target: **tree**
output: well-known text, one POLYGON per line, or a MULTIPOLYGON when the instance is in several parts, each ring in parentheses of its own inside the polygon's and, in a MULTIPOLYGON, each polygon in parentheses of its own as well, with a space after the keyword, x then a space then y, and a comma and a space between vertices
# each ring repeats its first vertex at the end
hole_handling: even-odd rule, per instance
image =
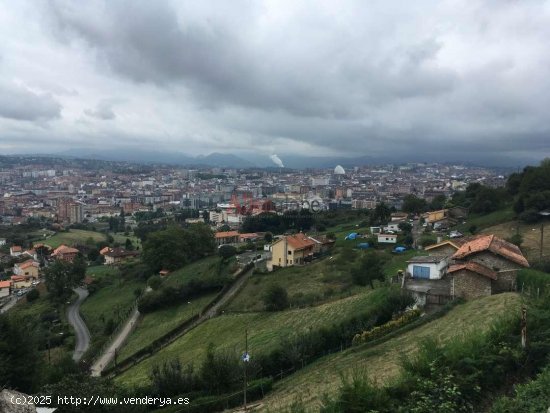
POLYGON ((240 376, 239 359, 233 354, 226 350, 216 352, 211 343, 208 348, 206 356, 201 367, 201 379, 204 385, 212 394, 220 394, 229 390, 240 380, 240 376))
POLYGON ((506 239, 509 242, 517 246, 517 247, 521 247, 521 246, 523 242, 523 238, 521 234, 515 234, 510 237, 506 239))
POLYGON ((207 225, 203 224, 193 224, 187 230, 177 226, 173 226, 166 229, 149 234, 143 246, 143 250, 142 259, 149 267, 151 271, 156 273, 162 269, 173 270, 180 268, 186 264, 214 253, 215 243, 213 233, 207 225))
POLYGON ((264 234, 264 241, 267 243, 271 243, 273 240, 273 234, 269 231, 264 234))
POLYGON ((369 285, 374 290, 374 280, 385 281, 385 276, 383 267, 384 260, 379 252, 367 252, 362 258, 358 267, 352 271, 352 278, 354 283, 362 286, 369 285))
POLYGON ((157 365, 153 366, 150 376, 151 381, 152 391, 155 396, 168 397, 184 394, 190 392, 199 388, 199 379, 192 364, 182 365, 178 358, 164 362, 161 366, 157 365))
POLYGON ((384 224, 388 222, 391 216, 391 210, 384 202, 380 202, 382 203, 377 204, 370 218, 370 223, 373 225, 379 225, 384 224))
POLYGON ((65 301, 72 295, 72 289, 80 284, 85 276, 86 268, 86 264, 81 256, 76 256, 74 263, 67 262, 62 260, 55 260, 54 263, 45 268, 46 285, 49 293, 49 296, 52 301, 60 303, 65 301))
POLYGON ((288 308, 289 304, 288 295, 286 289, 280 285, 274 284, 268 288, 263 298, 264 305, 267 311, 280 311, 288 308))
POLYGON ((445 195, 441 194, 433 198, 429 205, 429 209, 432 210, 440 210, 444 208, 447 202, 447 199, 445 195))
POLYGON ((160 276, 156 275, 152 275, 147 281, 147 285, 152 288, 150 289, 156 290, 159 288, 162 283, 160 276))
POLYGON ((404 222, 402 222, 398 224, 398 227, 403 233, 408 234, 406 233, 411 233, 412 229, 412 225, 410 223, 404 222))
POLYGON ((221 258, 225 261, 232 257, 236 255, 237 251, 237 250, 234 246, 230 245, 223 245, 218 248, 218 253, 221 258))
POLYGON ((406 195, 403 201, 402 210, 408 213, 419 214, 426 211, 428 206, 426 200, 422 198, 419 198, 412 194, 408 194, 410 195, 406 195))
POLYGON ((133 250, 133 245, 132 241, 128 238, 126 238, 125 245, 126 250, 133 250))
POLYGON ((33 289, 27 293, 26 298, 27 302, 31 303, 37 300, 40 296, 40 295, 39 291, 35 288, 33 289))
POLYGON ((25 328, 25 320, 16 317, 5 315, 0 315, 0 383, 2 383, 2 387, 10 388, 29 393, 35 391, 38 384, 37 374, 42 358, 38 351, 38 344, 32 329, 25 328))

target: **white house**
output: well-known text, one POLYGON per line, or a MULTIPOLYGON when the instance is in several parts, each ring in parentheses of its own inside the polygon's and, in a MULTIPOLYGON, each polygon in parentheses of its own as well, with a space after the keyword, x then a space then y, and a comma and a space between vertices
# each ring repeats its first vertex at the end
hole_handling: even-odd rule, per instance
POLYGON ((380 233, 378 234, 377 235, 378 243, 388 243, 393 244, 397 243, 397 235, 395 234, 388 234, 380 233))
POLYGON ((427 279, 436 280, 440 279, 445 275, 448 265, 448 256, 439 256, 435 255, 433 256, 421 256, 413 257, 408 261, 407 272, 415 279, 427 279))
POLYGON ((387 224, 385 228, 386 231, 392 231, 399 232, 401 231, 399 227, 399 224, 402 222, 391 222, 387 224))
POLYGON ((10 247, 10 254, 12 257, 16 257, 22 254, 23 252, 21 246, 17 246, 13 245, 15 246, 10 247))
POLYGON ((0 246, 2 246, 6 245, 6 241, 7 242, 5 238, 0 238, 0 246))

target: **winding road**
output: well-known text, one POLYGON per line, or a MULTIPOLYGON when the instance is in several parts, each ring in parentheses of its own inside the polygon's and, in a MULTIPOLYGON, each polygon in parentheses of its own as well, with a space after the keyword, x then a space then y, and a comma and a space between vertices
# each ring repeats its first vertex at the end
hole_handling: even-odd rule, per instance
POLYGON ((90 342, 90 333, 80 314, 80 307, 83 301, 87 298, 89 294, 87 290, 79 287, 73 290, 78 294, 78 299, 68 307, 67 314, 68 321, 74 329, 76 338, 75 349, 73 355, 73 360, 79 362, 84 353, 88 350, 90 342))

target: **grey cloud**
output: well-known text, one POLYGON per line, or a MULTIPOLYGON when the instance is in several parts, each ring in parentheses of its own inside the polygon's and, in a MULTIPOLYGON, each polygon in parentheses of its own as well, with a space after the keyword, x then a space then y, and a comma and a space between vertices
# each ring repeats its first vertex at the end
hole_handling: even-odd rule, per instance
POLYGON ((112 108, 114 102, 104 100, 100 101, 94 109, 85 109, 84 114, 90 117, 103 120, 112 120, 117 117, 112 108))
POLYGON ((35 93, 21 86, 10 84, 4 84, 0 83, 0 117, 17 120, 28 121, 39 121, 55 119, 61 117, 61 105, 49 94, 35 93))

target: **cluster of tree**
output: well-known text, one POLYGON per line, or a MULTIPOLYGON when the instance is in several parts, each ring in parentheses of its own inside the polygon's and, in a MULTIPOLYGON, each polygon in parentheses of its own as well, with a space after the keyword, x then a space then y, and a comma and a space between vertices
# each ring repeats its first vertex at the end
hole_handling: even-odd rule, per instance
POLYGON ((545 159, 538 167, 528 166, 521 172, 510 175, 507 182, 507 190, 514 198, 514 210, 524 222, 536 222, 542 218, 540 212, 550 210, 550 159, 545 159))
POLYGON ((126 231, 125 216, 125 212, 121 209, 119 216, 115 217, 113 216, 109 217, 108 222, 109 226, 109 230, 116 233, 117 232, 122 232, 126 231))
POLYGON ((268 288, 264 295, 263 300, 265 307, 266 311, 280 311, 285 309, 289 307, 289 300, 287 292, 285 288, 278 284, 274 284, 268 288))
POLYGON ((185 229, 175 225, 163 230, 149 234, 143 246, 142 260, 147 264, 153 273, 158 273, 161 269, 174 270, 180 268, 189 263, 212 254, 215 249, 214 235, 208 225, 202 224, 194 224, 185 229))
POLYGON ((295 211, 285 211, 282 215, 265 212, 255 216, 248 216, 244 221, 241 227, 242 232, 264 232, 268 231, 273 233, 280 234, 289 231, 309 231, 315 224, 315 215, 310 211, 306 209, 295 211))
POLYGON ((465 191, 461 192, 456 192, 453 196, 451 201, 453 205, 459 205, 469 208, 470 212, 486 214, 502 208, 511 198, 505 188, 494 188, 483 185, 479 183, 473 183, 468 185, 465 191))
POLYGON ((386 260, 384 254, 374 251, 367 251, 361 259, 358 266, 352 269, 351 275, 355 284, 363 286, 369 285, 374 290, 374 281, 378 281, 382 282, 385 280, 385 276, 383 268, 386 260))
POLYGON ((62 260, 56 260, 44 269, 46 284, 48 291, 48 296, 53 302, 62 303, 66 301, 72 294, 73 289, 81 284, 86 274, 86 262, 80 254, 76 256, 73 262, 70 262, 62 260))
POLYGON ((182 285, 174 286, 162 286, 157 275, 151 279, 150 285, 153 289, 153 291, 143 295, 138 302, 138 308, 141 313, 149 313, 174 304, 185 302, 190 299, 207 293, 220 291, 230 280, 230 276, 219 275, 203 278, 192 279, 182 285))

